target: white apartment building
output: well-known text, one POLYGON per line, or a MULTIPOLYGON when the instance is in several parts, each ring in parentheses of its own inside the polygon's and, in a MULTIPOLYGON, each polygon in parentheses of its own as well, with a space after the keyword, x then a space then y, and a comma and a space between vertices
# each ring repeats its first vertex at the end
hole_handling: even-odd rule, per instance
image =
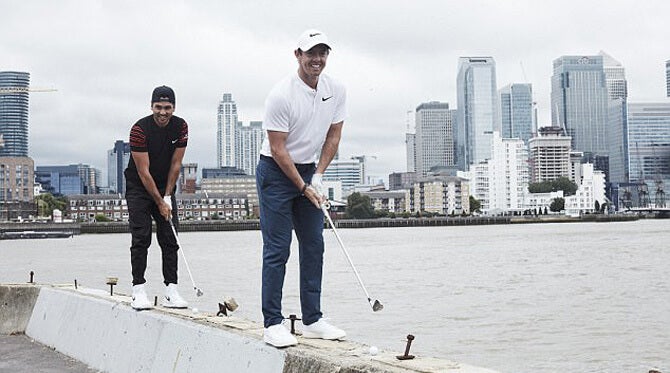
POLYGON ((261 121, 251 121, 248 126, 245 126, 240 123, 236 126, 235 137, 236 144, 235 149, 236 153, 235 157, 236 167, 245 171, 246 174, 251 175, 256 175, 256 168, 260 155, 260 151, 264 134, 261 121))
POLYGON ((225 167, 223 166, 234 167, 237 165, 236 160, 236 147, 235 131, 238 124, 238 120, 237 107, 231 93, 224 93, 222 99, 219 103, 217 113, 217 167, 225 167))
POLYGON ((605 176, 602 171, 594 170, 593 164, 589 163, 581 164, 581 180, 577 181, 578 189, 573 196, 565 197, 565 214, 569 216, 579 216, 585 213, 595 213, 595 204, 596 200, 601 207, 606 202, 605 189, 605 176))
POLYGON ((523 210, 524 193, 527 189, 529 180, 529 174, 527 162, 528 157, 526 147, 522 139, 501 138, 499 132, 494 132, 491 138, 491 152, 492 158, 477 164, 471 165, 470 170, 466 175, 471 181, 473 195, 481 204, 482 213, 497 214, 523 210))

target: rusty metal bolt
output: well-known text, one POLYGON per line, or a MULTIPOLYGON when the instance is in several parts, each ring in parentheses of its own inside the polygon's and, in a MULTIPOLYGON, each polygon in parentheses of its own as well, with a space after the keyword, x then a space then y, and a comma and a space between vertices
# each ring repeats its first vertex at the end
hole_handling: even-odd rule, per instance
POLYGON ((416 338, 413 335, 409 334, 407 336, 407 342, 406 347, 404 353, 404 355, 400 355, 396 356, 397 359, 402 360, 407 360, 412 359, 416 356, 409 354, 410 349, 412 341, 416 338))

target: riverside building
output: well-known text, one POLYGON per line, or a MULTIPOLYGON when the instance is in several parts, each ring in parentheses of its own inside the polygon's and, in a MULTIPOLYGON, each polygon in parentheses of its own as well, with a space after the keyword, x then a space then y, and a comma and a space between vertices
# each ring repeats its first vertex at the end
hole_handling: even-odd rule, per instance
POLYGON ((554 180, 560 177, 570 177, 570 164, 571 138, 563 135, 563 129, 556 127, 543 127, 538 130, 538 136, 534 137, 529 140, 530 157, 530 182, 535 183, 554 180))
POLYGON ((459 170, 466 171, 469 165, 478 163, 487 159, 491 158, 491 147, 492 135, 494 131, 500 132, 500 122, 495 63, 493 57, 460 57, 457 78, 457 111, 455 143, 455 160, 459 170))
POLYGON ((608 90, 602 54, 595 56, 563 56, 553 61, 553 74, 551 80, 551 101, 552 123, 553 127, 564 128, 571 141, 571 149, 597 155, 608 155, 606 132, 608 117, 608 90))
POLYGON ((454 165, 453 143, 454 143, 451 113, 448 103, 433 101, 426 103, 422 103, 416 108, 415 133, 414 141, 415 161, 415 169, 417 174, 421 177, 426 176, 432 167, 446 167, 454 165))

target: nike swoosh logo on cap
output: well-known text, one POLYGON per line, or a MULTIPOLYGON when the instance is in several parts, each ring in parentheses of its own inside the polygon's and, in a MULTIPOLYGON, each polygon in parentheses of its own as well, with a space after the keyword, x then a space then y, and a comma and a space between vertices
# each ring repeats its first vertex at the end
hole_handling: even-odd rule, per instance
POLYGON ((179 140, 177 139, 173 140, 172 139, 171 143, 174 144, 179 140))
POLYGON ((322 35, 319 33, 315 33, 313 34, 309 34, 309 37, 313 37, 318 35, 322 35))

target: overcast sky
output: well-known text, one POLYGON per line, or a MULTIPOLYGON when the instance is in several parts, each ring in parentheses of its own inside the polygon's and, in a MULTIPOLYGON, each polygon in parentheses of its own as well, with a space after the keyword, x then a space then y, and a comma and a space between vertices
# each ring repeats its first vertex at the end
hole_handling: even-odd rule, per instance
POLYGON ((497 87, 513 83, 532 82, 541 126, 550 124, 550 80, 553 60, 562 55, 595 55, 602 49, 624 65, 629 87, 629 102, 665 102, 665 61, 670 59, 668 19, 670 2, 658 0, 632 1, 611 0, 511 1, 394 1, 292 1, 284 0, 262 1, 104 1, 0 0, 0 70, 28 71, 34 88, 57 88, 58 92, 30 94, 30 155, 37 165, 85 163, 106 171, 106 153, 117 139, 127 140, 130 127, 137 119, 150 113, 150 95, 154 86, 165 84, 176 89, 177 114, 189 122, 190 138, 184 162, 198 162, 199 168, 216 166, 216 109, 224 91, 233 94, 241 121, 262 120, 264 99, 274 83, 298 67, 292 53, 298 36, 305 28, 317 28, 329 35, 333 49, 325 72, 344 82, 348 90, 348 113, 340 149, 340 158, 363 154, 377 157, 368 159, 368 172, 385 178, 389 172, 406 170, 404 141, 409 111, 425 101, 445 101, 456 109, 456 81, 458 56, 493 56, 497 66, 497 87))

